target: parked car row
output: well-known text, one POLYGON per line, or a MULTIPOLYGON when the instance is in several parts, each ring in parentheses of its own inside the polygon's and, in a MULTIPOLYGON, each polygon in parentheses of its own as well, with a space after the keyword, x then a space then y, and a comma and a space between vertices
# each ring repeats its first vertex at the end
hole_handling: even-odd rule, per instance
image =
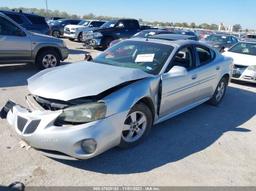
MULTIPOLYGON (((49 22, 50 28, 47 25, 44 18, 33 14, 29 14, 21 12, 7 11, 0 11, 0 36, 4 37, 0 45, 0 63, 16 63, 31 62, 41 69, 58 66, 60 62, 68 57, 68 50, 65 44, 61 39, 53 38, 49 36, 44 36, 37 33, 44 33, 48 34, 50 30, 52 35, 58 37, 63 36, 73 40, 83 41, 94 48, 101 48, 105 49, 110 46, 113 46, 125 39, 132 38, 132 39, 141 38, 151 38, 170 41, 179 40, 198 40, 197 35, 193 31, 162 29, 141 27, 136 19, 123 19, 110 21, 86 20, 54 18, 49 22)), ((244 38, 240 43, 238 38, 232 35, 220 33, 216 34, 208 34, 201 42, 208 45, 234 59, 234 63, 232 75, 233 79, 251 82, 256 82, 255 69, 255 58, 256 54, 255 49, 255 41, 249 40, 254 37, 252 33, 242 37, 244 38)))
POLYGON ((67 47, 63 40, 48 36, 37 33, 32 32, 24 28, 9 17, 8 14, 0 12, 0 63, 33 63, 40 69, 44 69, 52 67, 58 66, 61 61, 65 60, 68 56, 69 52, 67 47))

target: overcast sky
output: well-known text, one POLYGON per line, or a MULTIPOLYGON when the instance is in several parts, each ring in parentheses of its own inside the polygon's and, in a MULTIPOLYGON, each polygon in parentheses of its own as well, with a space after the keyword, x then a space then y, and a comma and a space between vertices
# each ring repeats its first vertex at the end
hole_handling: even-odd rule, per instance
MULTIPOLYGON (((49 9, 65 11, 81 15, 92 13, 97 15, 112 16, 126 17, 141 18, 148 21, 157 21, 180 22, 195 22, 199 24, 204 22, 209 23, 214 23, 218 24, 222 22, 227 25, 241 24, 245 28, 252 28, 256 29, 256 0, 48 0, 49 9)), ((45 0, 0 0, 0 6, 17 7, 24 6, 22 7, 45 8, 45 0)))

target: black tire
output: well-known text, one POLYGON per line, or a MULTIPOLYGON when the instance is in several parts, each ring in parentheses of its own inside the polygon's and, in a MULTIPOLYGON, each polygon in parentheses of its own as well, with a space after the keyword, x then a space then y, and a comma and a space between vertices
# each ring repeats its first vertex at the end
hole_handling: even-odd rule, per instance
MULTIPOLYGON (((124 138, 125 134, 127 134, 131 131, 130 130, 126 130, 122 129, 121 141, 119 145, 120 148, 128 148, 133 147, 140 143, 146 138, 150 131, 153 123, 153 115, 151 111, 148 107, 148 106, 143 103, 138 103, 131 109, 124 123, 125 124, 126 122, 129 123, 127 120, 129 120, 129 115, 135 112, 143 113, 145 118, 146 118, 146 122, 145 129, 141 135, 138 139, 132 142, 124 140, 127 138, 124 138), (126 132, 127 131, 129 132, 126 132)), ((140 134, 136 134, 137 137, 140 134)))
POLYGON ((108 48, 109 47, 111 43, 114 39, 110 37, 107 37, 103 42, 103 48, 104 50, 108 48))
POLYGON ((213 96, 212 97, 208 102, 210 105, 216 106, 219 105, 222 101, 225 95, 228 83, 228 79, 227 77, 223 77, 218 84, 215 91, 213 96), (221 86, 222 88, 222 84, 223 84, 224 90, 221 91, 223 91, 221 95, 219 94, 220 92, 219 93, 221 86))
POLYGON ((60 32, 61 31, 55 30, 52 31, 52 36, 58 38, 60 38, 61 35, 60 32))
POLYGON ((69 38, 69 40, 73 42, 75 39, 69 38))
POLYGON ((82 42, 83 40, 83 34, 81 33, 79 33, 78 38, 77 37, 78 42, 82 42))
POLYGON ((37 56, 35 64, 37 68, 41 70, 57 66, 60 64, 60 58, 59 53, 55 50, 44 50, 40 52, 39 52, 37 56), (49 64, 48 68, 44 62, 44 59, 48 57, 50 57, 52 60, 52 64, 49 64), (51 58, 55 58, 56 60, 55 62, 55 59, 53 64, 53 59, 51 58), (56 65, 55 63, 56 61, 56 65))

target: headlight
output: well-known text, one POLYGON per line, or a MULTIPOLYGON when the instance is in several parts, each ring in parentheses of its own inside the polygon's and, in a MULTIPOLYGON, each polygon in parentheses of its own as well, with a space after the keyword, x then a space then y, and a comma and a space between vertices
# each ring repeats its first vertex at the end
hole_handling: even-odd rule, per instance
POLYGON ((93 36, 96 38, 102 37, 103 35, 99 32, 95 32, 94 34, 93 32, 93 36))
POLYGON ((251 65, 253 66, 250 66, 246 69, 248 70, 256 72, 256 65, 251 65))
POLYGON ((221 46, 219 45, 214 45, 214 48, 219 48, 221 46))
POLYGON ((63 113, 59 116, 57 120, 58 122, 75 123, 79 124, 86 123, 102 119, 105 117, 106 113, 106 105, 103 103, 99 103, 95 102, 97 103, 90 103, 77 106, 71 107, 68 108, 63 110, 63 113))

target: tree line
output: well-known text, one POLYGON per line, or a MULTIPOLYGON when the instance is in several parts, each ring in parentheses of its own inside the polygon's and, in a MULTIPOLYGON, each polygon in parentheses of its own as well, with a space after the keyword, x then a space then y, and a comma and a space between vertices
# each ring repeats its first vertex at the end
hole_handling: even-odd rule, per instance
MULTIPOLYGON (((21 10, 24 12, 28 13, 32 13, 49 18, 54 17, 68 18, 77 19, 81 18, 86 19, 92 19, 105 20, 118 19, 122 17, 101 16, 94 15, 93 13, 86 14, 82 16, 82 17, 76 14, 70 14, 64 11, 54 10, 50 10, 46 11, 45 9, 31 8, 27 8, 21 7, 13 9, 14 8, 4 7, 0 7, 0 10, 13 10, 17 11, 21 10)), ((198 28, 212 30, 218 30, 219 26, 216 24, 209 24, 207 23, 197 24, 194 22, 189 23, 185 22, 163 22, 155 21, 153 22, 145 21, 142 19, 138 19, 140 23, 142 23, 145 25, 149 25, 163 27, 172 27, 193 28, 198 28)), ((238 31, 242 29, 242 28, 240 24, 236 24, 233 29, 238 32, 238 31)))

